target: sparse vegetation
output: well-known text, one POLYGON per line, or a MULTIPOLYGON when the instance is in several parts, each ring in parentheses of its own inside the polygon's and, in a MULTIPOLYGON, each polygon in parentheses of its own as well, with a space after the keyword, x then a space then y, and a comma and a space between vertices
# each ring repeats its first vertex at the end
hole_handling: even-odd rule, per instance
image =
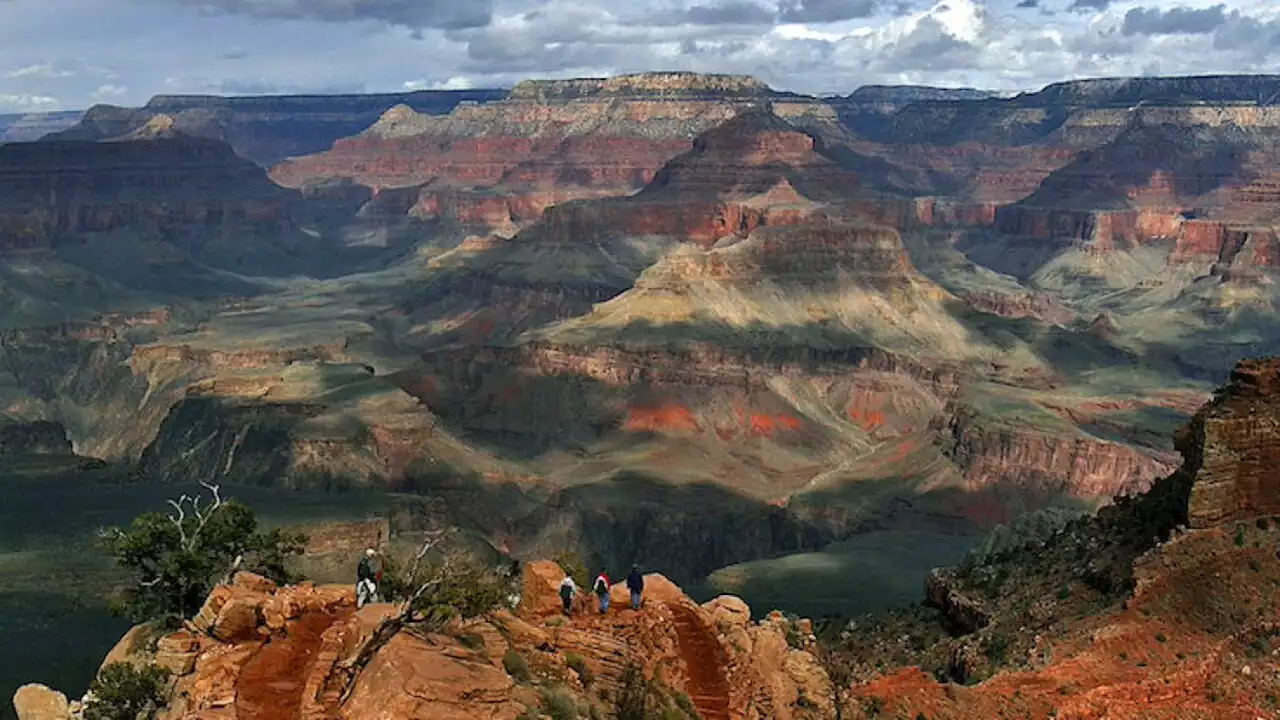
POLYGON ((504 654, 503 661, 504 670, 514 679, 518 682, 523 683, 529 683, 532 679, 532 673, 527 661, 521 653, 514 649, 510 649, 504 654))
POLYGON ((542 690, 542 710, 554 720, 577 720, 579 716, 579 710, 574 696, 563 687, 542 690))
POLYGON ((614 720, 650 720, 649 688, 645 678, 643 670, 638 664, 630 663, 625 667, 620 680, 620 685, 615 705, 614 720))
POLYGON ((584 687, 589 687, 594 679, 593 675, 588 667, 584 658, 578 653, 571 652, 566 655, 566 665, 577 673, 584 687))
POLYGON ((883 698, 876 696, 870 696, 862 700, 861 704, 861 708, 865 716, 869 718, 878 718, 884 710, 886 704, 883 698))
POLYGON ((157 711, 166 704, 169 671, 153 665, 136 668, 128 663, 118 662, 105 665, 91 685, 89 692, 91 698, 84 711, 84 720, 148 720, 156 716, 157 711))

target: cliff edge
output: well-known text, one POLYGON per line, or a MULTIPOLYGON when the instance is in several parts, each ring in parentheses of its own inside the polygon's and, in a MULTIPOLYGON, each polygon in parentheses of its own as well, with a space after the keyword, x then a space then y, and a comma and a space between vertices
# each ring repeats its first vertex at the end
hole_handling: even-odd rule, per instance
MULTIPOLYGON (((155 664, 172 672, 170 702, 158 718, 285 720, 289 718, 407 718, 512 720, 537 716, 550 704, 570 705, 585 718, 610 714, 638 670, 650 690, 650 704, 663 707, 664 717, 712 720, 827 717, 832 711, 830 681, 809 649, 815 641, 808 621, 788 621, 776 613, 757 623, 743 601, 726 595, 700 605, 660 574, 647 575, 645 601, 640 611, 631 611, 626 588, 618 584, 612 591, 614 606, 608 614, 598 614, 584 592, 571 618, 561 616, 557 587, 564 573, 555 563, 537 562, 526 565, 520 606, 429 633, 408 626, 369 656, 360 657, 381 623, 397 610, 392 604, 375 604, 356 610, 353 590, 345 586, 277 586, 266 579, 243 572, 211 593, 202 610, 183 629, 147 642, 143 627, 128 634, 107 659, 155 664)), ((63 720, 80 716, 80 705, 43 686, 28 685, 14 698, 20 720, 63 720)))

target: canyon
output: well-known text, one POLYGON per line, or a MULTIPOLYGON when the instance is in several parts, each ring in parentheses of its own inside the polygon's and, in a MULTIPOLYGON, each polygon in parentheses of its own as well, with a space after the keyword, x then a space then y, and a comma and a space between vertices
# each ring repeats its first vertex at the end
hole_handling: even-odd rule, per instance
MULTIPOLYGON (((598 613, 593 599, 579 594, 564 613, 557 588, 566 570, 544 559, 526 562, 511 605, 432 626, 403 623, 400 605, 378 602, 356 609, 350 585, 281 585, 243 570, 213 589, 198 612, 174 631, 143 623, 125 634, 102 662, 165 668, 172 676, 158 717, 272 718, 487 717, 512 720, 540 712, 592 717, 623 706, 642 679, 650 708, 664 717, 748 720, 883 716, 973 718, 1013 713, 1024 717, 1260 717, 1273 709, 1277 667, 1274 587, 1280 580, 1274 557, 1276 477, 1258 468, 1275 444, 1280 357, 1241 361, 1226 384, 1176 433, 1183 464, 1151 487, 1087 517, 1065 517, 1005 535, 1002 542, 969 554, 960 566, 934 569, 924 584, 925 604, 891 614, 820 623, 771 611, 759 619, 742 599, 723 594, 700 604, 662 574, 645 575, 643 604, 636 610, 623 583, 609 589, 615 609, 598 613)), ((13 696, 19 720, 70 720, 81 716, 86 704, 41 684, 27 684, 13 696)), ((354 535, 387 553, 414 552, 391 526, 338 527, 324 543, 354 535)))
MULTIPOLYGON (((644 563, 705 602, 718 593, 716 577, 787 585, 799 570, 782 563, 852 540, 917 532, 933 546, 967 549, 985 532, 1041 511, 1080 517, 1148 491, 1180 466, 1173 431, 1194 416, 1240 359, 1280 349, 1276 307, 1276 108, 1249 97, 1280 88, 1280 78, 1168 78, 1066 83, 1010 98, 894 87, 819 99, 776 90, 751 77, 651 72, 614 78, 522 82, 512 89, 325 98, 158 97, 142 109, 95 107, 74 126, 35 142, 0 144, 0 456, 103 463, 144 484, 206 482, 312 491, 394 493, 397 532, 414 532, 445 518, 507 554, 528 559, 576 551, 593 566, 644 563)), ((1207 504, 1235 497, 1251 512, 1269 510, 1252 479, 1223 470, 1207 504)), ((1223 420, 1204 425, 1206 437, 1261 432, 1254 425, 1223 420)), ((1213 527, 1247 510, 1192 515, 1213 527)), ((824 578, 857 577, 836 562, 824 578)))

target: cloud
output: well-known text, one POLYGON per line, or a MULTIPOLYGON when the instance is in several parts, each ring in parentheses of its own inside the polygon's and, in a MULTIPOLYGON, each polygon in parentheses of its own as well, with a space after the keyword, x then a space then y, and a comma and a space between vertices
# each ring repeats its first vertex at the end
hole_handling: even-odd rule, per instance
POLYGON ((1110 5, 1112 0, 1074 0, 1068 9, 1072 11, 1081 12, 1099 11, 1106 10, 1110 5))
POLYGON ((57 99, 49 96, 26 94, 0 94, 0 109, 6 109, 22 111, 43 111, 57 109, 60 104, 57 99))
POLYGON ((1140 35, 1177 34, 1202 34, 1209 33, 1226 23, 1227 17, 1224 5, 1220 4, 1208 8, 1196 9, 1177 7, 1164 11, 1157 8, 1133 8, 1125 14, 1121 31, 1125 36, 1140 35))
POLYGON ((777 22, 778 14, 775 9, 749 0, 726 0, 714 4, 696 5, 683 10, 675 10, 656 15, 651 21, 656 25, 665 25, 670 26, 687 24, 707 26, 730 25, 763 25, 772 26, 777 22))
POLYGON ((782 0, 779 7, 781 21, 789 23, 831 23, 850 19, 870 17, 877 9, 877 0, 782 0))
POLYGON ((441 90, 466 90, 475 87, 469 78, 459 76, 455 76, 442 81, 430 81, 422 79, 404 82, 401 87, 404 91, 441 90))
POLYGON ((92 97, 96 99, 108 99, 119 98, 127 94, 129 88, 112 84, 102 84, 92 93, 92 97))
POLYGON ((3 73, 2 77, 9 79, 26 78, 47 79, 73 77, 75 73, 69 70, 56 68, 50 63, 43 63, 23 66, 3 73))
POLYGON ((1038 7, 1038 0, 1019 0, 1016 6, 1018 8, 1029 9, 1033 9, 1038 7))
POLYGON ((492 0, 163 0, 207 12, 234 14, 266 19, 303 20, 341 23, 359 21, 376 21, 412 29, 427 28, 455 29, 485 26, 492 16, 492 0))
POLYGON ((1280 19, 1264 21, 1233 11, 1219 26, 1214 29, 1212 46, 1214 50, 1244 54, 1256 60, 1269 58, 1280 51, 1280 19))

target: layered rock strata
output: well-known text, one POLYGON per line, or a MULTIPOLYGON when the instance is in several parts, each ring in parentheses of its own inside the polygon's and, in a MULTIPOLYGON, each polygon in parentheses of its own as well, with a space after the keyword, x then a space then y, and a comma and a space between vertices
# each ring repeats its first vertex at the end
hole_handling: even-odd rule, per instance
POLYGON ((227 142, 242 156, 264 166, 269 166, 291 157, 326 151, 335 140, 363 131, 388 109, 401 105, 422 113, 444 114, 463 103, 481 103, 499 99, 506 94, 503 90, 462 90, 421 91, 396 94, 236 97, 205 96, 201 95, 155 96, 144 107, 135 109, 100 104, 89 109, 74 126, 50 135, 51 140, 105 140, 129 135, 158 118, 164 118, 178 131, 188 135, 227 142))
POLYGON ((1280 358, 1242 361, 1233 372, 1229 384, 1218 393, 1213 400, 1198 412, 1179 440, 1179 447, 1185 458, 1185 472, 1194 474, 1188 514, 1191 527, 1201 528, 1264 516, 1280 515, 1280 477, 1274 472, 1280 459, 1280 358))

